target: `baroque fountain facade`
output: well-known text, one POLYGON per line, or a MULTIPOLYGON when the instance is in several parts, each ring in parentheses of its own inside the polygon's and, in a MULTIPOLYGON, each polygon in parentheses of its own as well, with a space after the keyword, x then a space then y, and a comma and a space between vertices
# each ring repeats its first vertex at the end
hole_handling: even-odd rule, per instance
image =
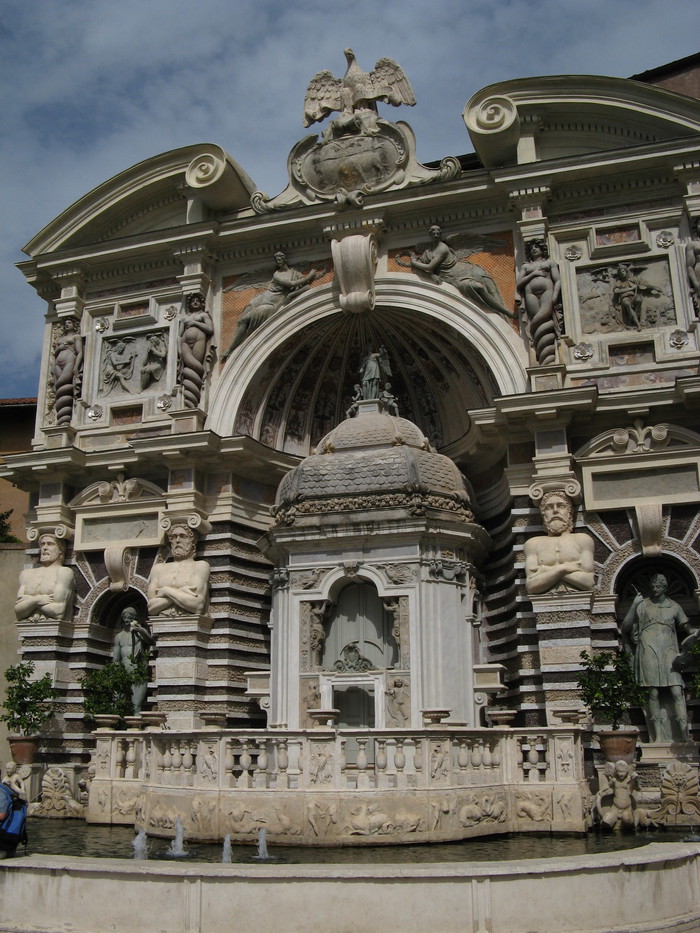
MULTIPOLYGON (((325 845, 447 840, 508 831, 586 830, 598 773, 576 684, 581 651, 617 648, 637 590, 649 597, 652 575, 662 573, 681 628, 696 626, 700 572, 700 434, 697 430, 700 194, 698 101, 659 88, 608 78, 536 78, 489 87, 470 98, 463 115, 476 154, 422 166, 409 125, 380 117, 375 103, 415 104, 408 80, 396 64, 383 58, 359 94, 350 81, 316 75, 306 96, 307 125, 337 112, 320 137, 306 137, 289 153, 290 185, 272 199, 218 146, 194 145, 157 156, 104 183, 56 218, 29 243, 21 270, 48 301, 37 422, 32 451, 8 457, 2 473, 33 493, 29 552, 15 607, 23 656, 52 677, 61 694, 57 728, 42 738, 42 763, 24 778, 32 795, 47 778, 66 793, 43 796, 39 812, 68 797, 72 814, 172 836, 178 817, 191 837, 249 839, 265 828, 271 842, 325 845), (118 646, 125 659, 146 643, 154 647, 145 704, 123 729, 84 726, 80 677, 106 663, 118 646)), ((698 820, 697 759, 690 698, 685 720, 666 682, 642 734, 637 800, 661 822, 698 820), (675 805, 664 796, 670 777, 677 777, 675 805)))

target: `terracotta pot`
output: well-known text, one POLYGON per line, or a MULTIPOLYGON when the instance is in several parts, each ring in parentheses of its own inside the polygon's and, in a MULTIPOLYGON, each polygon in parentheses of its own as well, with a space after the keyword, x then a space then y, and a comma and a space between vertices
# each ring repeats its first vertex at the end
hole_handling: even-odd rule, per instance
POLYGON ((622 760, 631 764, 635 761, 638 733, 637 729, 619 729, 612 731, 598 732, 597 735, 602 753, 606 761, 611 762, 622 760))
POLYGON ((16 764, 30 764, 34 763, 39 743, 39 739, 35 737, 25 736, 8 736, 7 740, 9 745, 12 759, 16 764))

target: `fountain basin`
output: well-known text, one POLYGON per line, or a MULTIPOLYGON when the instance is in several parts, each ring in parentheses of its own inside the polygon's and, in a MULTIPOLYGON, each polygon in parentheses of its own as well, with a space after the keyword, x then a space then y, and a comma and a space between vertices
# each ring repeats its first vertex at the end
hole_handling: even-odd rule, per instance
POLYGON ((497 933, 536 930, 540 933, 596 933, 672 931, 690 933, 700 926, 699 843, 653 843, 640 848, 607 854, 505 862, 380 865, 291 865, 279 863, 211 865, 52 856, 27 856, 0 863, 0 929, 52 930, 56 933, 113 933, 114 929, 140 933, 228 933, 234 916, 237 928, 255 929, 257 933, 349 933, 374 928, 419 933, 431 928, 447 933, 481 930, 497 933))

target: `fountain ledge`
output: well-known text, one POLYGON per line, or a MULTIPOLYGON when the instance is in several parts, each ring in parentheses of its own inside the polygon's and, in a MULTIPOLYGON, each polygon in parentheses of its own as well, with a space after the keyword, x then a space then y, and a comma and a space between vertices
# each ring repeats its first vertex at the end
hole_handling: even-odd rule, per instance
POLYGON ((493 863, 449 863, 437 865, 290 865, 271 863, 208 866, 59 856, 27 856, 0 863, 0 930, 51 930, 57 933, 111 933, 115 929, 129 929, 131 933, 228 933, 235 915, 238 927, 255 929, 257 933, 329 933, 401 928, 402 933, 423 933, 428 927, 447 933, 475 929, 496 933, 537 928, 538 933, 617 933, 652 933, 669 930, 691 933, 700 924, 700 844, 654 843, 635 850, 594 855, 493 863), (265 907, 261 908, 261 882, 265 885, 265 907))

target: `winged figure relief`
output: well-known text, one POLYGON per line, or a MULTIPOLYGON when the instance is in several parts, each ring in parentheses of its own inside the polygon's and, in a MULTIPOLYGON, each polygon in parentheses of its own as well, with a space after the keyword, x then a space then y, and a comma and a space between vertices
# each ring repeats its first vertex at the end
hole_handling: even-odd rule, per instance
POLYGON ((377 112, 377 100, 397 107, 403 104, 413 106, 416 102, 414 92, 403 70, 394 60, 385 57, 378 60, 372 72, 366 73, 358 65, 353 50, 349 48, 344 50, 347 63, 345 75, 338 79, 328 70, 318 72, 310 81, 304 103, 304 126, 308 127, 315 122, 319 122, 335 111, 350 116, 361 109, 377 112))

